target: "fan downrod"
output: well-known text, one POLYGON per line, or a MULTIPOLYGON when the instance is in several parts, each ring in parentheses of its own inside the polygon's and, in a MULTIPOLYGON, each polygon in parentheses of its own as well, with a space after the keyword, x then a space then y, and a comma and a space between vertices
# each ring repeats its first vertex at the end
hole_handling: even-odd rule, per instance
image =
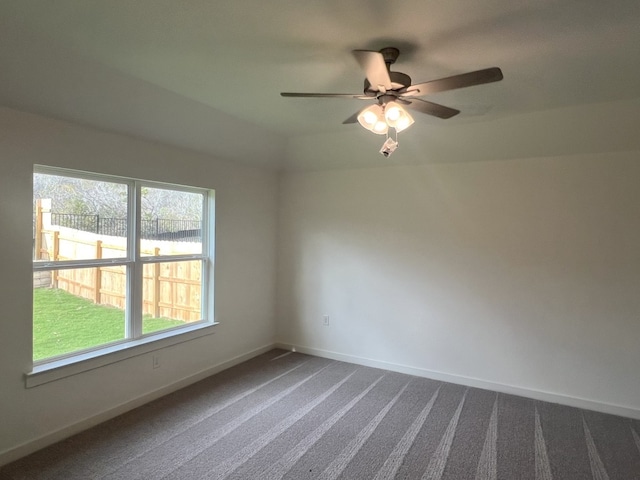
POLYGON ((382 54, 385 62, 388 66, 394 64, 397 59, 399 55, 399 49, 398 49, 394 47, 385 47, 378 51, 382 54))

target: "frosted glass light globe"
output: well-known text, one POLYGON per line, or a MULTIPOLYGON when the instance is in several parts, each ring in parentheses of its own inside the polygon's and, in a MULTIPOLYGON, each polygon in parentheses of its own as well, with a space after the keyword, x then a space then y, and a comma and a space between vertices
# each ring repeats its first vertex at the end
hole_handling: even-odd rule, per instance
POLYGON ((402 112, 400 108, 394 104, 395 105, 388 106, 385 110, 385 115, 386 119, 390 122, 394 122, 398 120, 401 116, 402 112))
POLYGON ((366 111, 363 116, 363 120, 369 125, 373 125, 375 124, 377 120, 377 116, 374 112, 370 111, 366 111))

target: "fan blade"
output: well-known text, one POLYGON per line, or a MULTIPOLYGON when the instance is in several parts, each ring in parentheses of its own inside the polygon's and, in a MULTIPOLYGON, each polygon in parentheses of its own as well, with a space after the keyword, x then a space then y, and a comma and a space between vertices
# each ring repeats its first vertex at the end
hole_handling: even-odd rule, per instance
POLYGON ((374 90, 390 90, 392 89, 390 76, 383 55, 379 52, 363 50, 353 50, 352 53, 365 73, 367 79, 374 90))
POLYGON ((358 121, 358 117, 360 113, 360 111, 359 111, 355 113, 342 122, 342 124, 350 124, 357 123, 358 121))
POLYGON ((415 98, 406 107, 412 110, 431 115, 443 119, 448 119, 460 113, 460 111, 455 109, 420 99, 415 98))
POLYGON ((439 79, 410 86, 400 91, 401 95, 406 96, 419 96, 466 87, 494 82, 499 81, 503 79, 502 71, 497 67, 494 67, 467 73, 439 79))
POLYGON ((375 97, 371 96, 367 96, 359 94, 328 93, 307 93, 285 92, 280 92, 281 96, 286 97, 314 98, 347 98, 364 99, 368 100, 375 97))

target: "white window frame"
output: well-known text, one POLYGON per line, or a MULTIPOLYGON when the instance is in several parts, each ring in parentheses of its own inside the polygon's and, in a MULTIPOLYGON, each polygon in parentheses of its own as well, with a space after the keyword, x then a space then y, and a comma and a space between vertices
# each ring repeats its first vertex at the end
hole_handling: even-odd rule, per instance
POLYGON ((125 339, 114 342, 33 362, 31 371, 26 374, 26 386, 30 387, 153 351, 162 348, 213 333, 211 326, 215 326, 213 285, 215 192, 207 189, 60 168, 34 164, 34 174, 45 174, 121 184, 127 186, 127 255, 122 258, 91 259, 85 260, 33 261, 33 272, 108 266, 125 266, 127 271, 127 287, 125 315, 125 339), (141 191, 144 187, 196 193, 203 196, 201 237, 202 249, 200 254, 144 256, 140 254, 141 211, 141 191), (201 286, 201 319, 184 325, 146 334, 142 333, 143 315, 142 299, 143 269, 146 264, 189 261, 202 261, 201 286))

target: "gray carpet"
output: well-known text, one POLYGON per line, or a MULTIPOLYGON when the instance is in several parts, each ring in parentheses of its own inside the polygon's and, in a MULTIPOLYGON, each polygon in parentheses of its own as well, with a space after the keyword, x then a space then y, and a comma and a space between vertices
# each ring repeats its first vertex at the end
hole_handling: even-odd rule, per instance
POLYGON ((640 422, 633 420, 461 386, 279 350, 274 350, 43 450, 0 469, 1 479, 339 479, 458 479, 489 480, 640 479, 640 422))

